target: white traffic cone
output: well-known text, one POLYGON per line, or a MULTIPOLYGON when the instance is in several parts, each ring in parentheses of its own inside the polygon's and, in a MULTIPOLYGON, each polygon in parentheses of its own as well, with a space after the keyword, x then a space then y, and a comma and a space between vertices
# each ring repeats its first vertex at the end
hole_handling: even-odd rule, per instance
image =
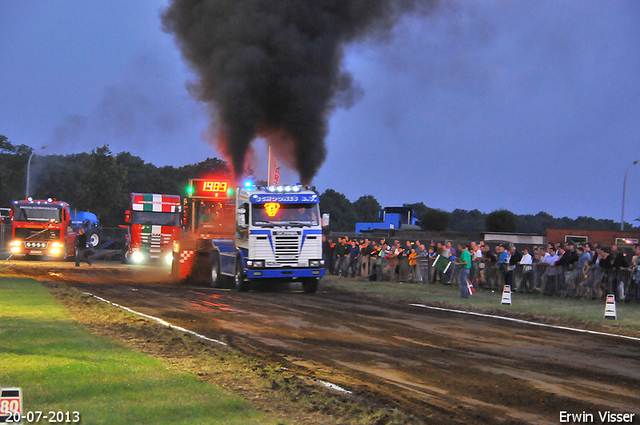
POLYGON ((617 318, 615 296, 614 294, 608 294, 606 298, 606 303, 604 317, 606 319, 617 320, 617 318))
POLYGON ((504 305, 511 305, 511 289, 510 285, 505 285, 503 289, 502 300, 501 304, 504 305))

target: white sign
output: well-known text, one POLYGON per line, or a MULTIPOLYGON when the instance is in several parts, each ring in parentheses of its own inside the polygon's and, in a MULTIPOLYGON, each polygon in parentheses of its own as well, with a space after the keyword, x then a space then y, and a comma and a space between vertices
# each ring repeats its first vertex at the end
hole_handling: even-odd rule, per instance
POLYGON ((607 319, 617 320, 616 306, 615 299, 615 295, 613 294, 608 294, 606 298, 606 303, 604 316, 606 320, 607 319))
POLYGON ((0 387, 0 423, 13 423, 22 424, 22 392, 21 388, 15 387, 0 387))
POLYGON ((502 305, 511 305, 511 290, 510 285, 505 285, 503 289, 502 300, 502 305))

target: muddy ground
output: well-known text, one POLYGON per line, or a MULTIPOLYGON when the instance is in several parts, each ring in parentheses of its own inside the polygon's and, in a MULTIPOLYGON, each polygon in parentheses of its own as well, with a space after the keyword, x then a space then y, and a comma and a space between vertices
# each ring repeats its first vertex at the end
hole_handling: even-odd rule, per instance
MULTIPOLYGON (((60 282, 226 343, 236 351, 260 360, 272 370, 286 370, 312 386, 314 378, 335 384, 351 392, 344 397, 361 406, 377 406, 388 411, 398 408, 416 423, 510 423, 561 424, 561 412, 593 414, 593 423, 601 423, 598 412, 635 414, 632 423, 640 423, 640 340, 629 339, 532 326, 526 324, 414 307, 402 302, 359 297, 352 294, 323 291, 311 295, 285 289, 244 293, 200 287, 189 287, 170 282, 164 270, 148 267, 121 266, 106 263, 76 268, 70 263, 35 262, 14 262, 11 273, 60 282)), ((309 409, 309 423, 324 423, 311 418, 314 412, 309 409)), ((341 420, 326 415, 326 423, 341 420)), ((390 415, 377 423, 390 422, 390 415)))

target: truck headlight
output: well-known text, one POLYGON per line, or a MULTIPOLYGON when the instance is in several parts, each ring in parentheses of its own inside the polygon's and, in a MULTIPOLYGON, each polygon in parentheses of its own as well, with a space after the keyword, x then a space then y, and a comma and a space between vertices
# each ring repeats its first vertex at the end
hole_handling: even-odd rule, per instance
POLYGON ((56 255, 54 254, 59 254, 60 250, 60 248, 52 248, 50 251, 50 253, 56 255))
POLYGON ((168 265, 172 265, 173 259, 173 253, 169 253, 169 254, 165 256, 165 263, 168 265))
POLYGON ((12 246, 10 250, 12 254, 13 253, 19 253, 21 248, 19 247, 21 246, 12 246))
POLYGON ((17 247, 21 246, 22 242, 19 240, 13 240, 15 241, 11 241, 10 246, 13 247, 17 247))
POLYGON ((131 260, 136 263, 141 263, 143 260, 143 254, 139 251, 134 251, 131 255, 131 260))
POLYGON ((321 262, 323 262, 323 260, 309 260, 309 266, 312 267, 319 267, 321 266, 321 262))
POLYGON ((52 244, 52 248, 61 248, 63 246, 62 243, 58 242, 53 242, 52 244))
POLYGON ((253 267, 258 268, 263 268, 265 265, 265 261, 263 260, 254 260, 253 263, 253 267))

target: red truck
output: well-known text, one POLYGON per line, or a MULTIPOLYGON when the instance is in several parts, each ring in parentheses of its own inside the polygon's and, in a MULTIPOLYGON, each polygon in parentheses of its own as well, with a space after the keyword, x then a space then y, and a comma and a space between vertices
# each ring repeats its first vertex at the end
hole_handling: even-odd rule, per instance
POLYGON ((130 209, 126 211, 125 220, 129 228, 128 243, 124 257, 125 262, 139 264, 160 260, 169 266, 173 260, 173 242, 180 238, 182 229, 181 204, 181 199, 179 195, 139 193, 131 193, 130 209))
POLYGON ((25 200, 15 201, 11 213, 13 221, 10 246, 10 252, 15 256, 56 258, 64 260, 69 257, 74 255, 74 241, 76 234, 71 226, 69 205, 65 202, 57 201, 50 198, 46 200, 35 200, 29 198, 25 200))

